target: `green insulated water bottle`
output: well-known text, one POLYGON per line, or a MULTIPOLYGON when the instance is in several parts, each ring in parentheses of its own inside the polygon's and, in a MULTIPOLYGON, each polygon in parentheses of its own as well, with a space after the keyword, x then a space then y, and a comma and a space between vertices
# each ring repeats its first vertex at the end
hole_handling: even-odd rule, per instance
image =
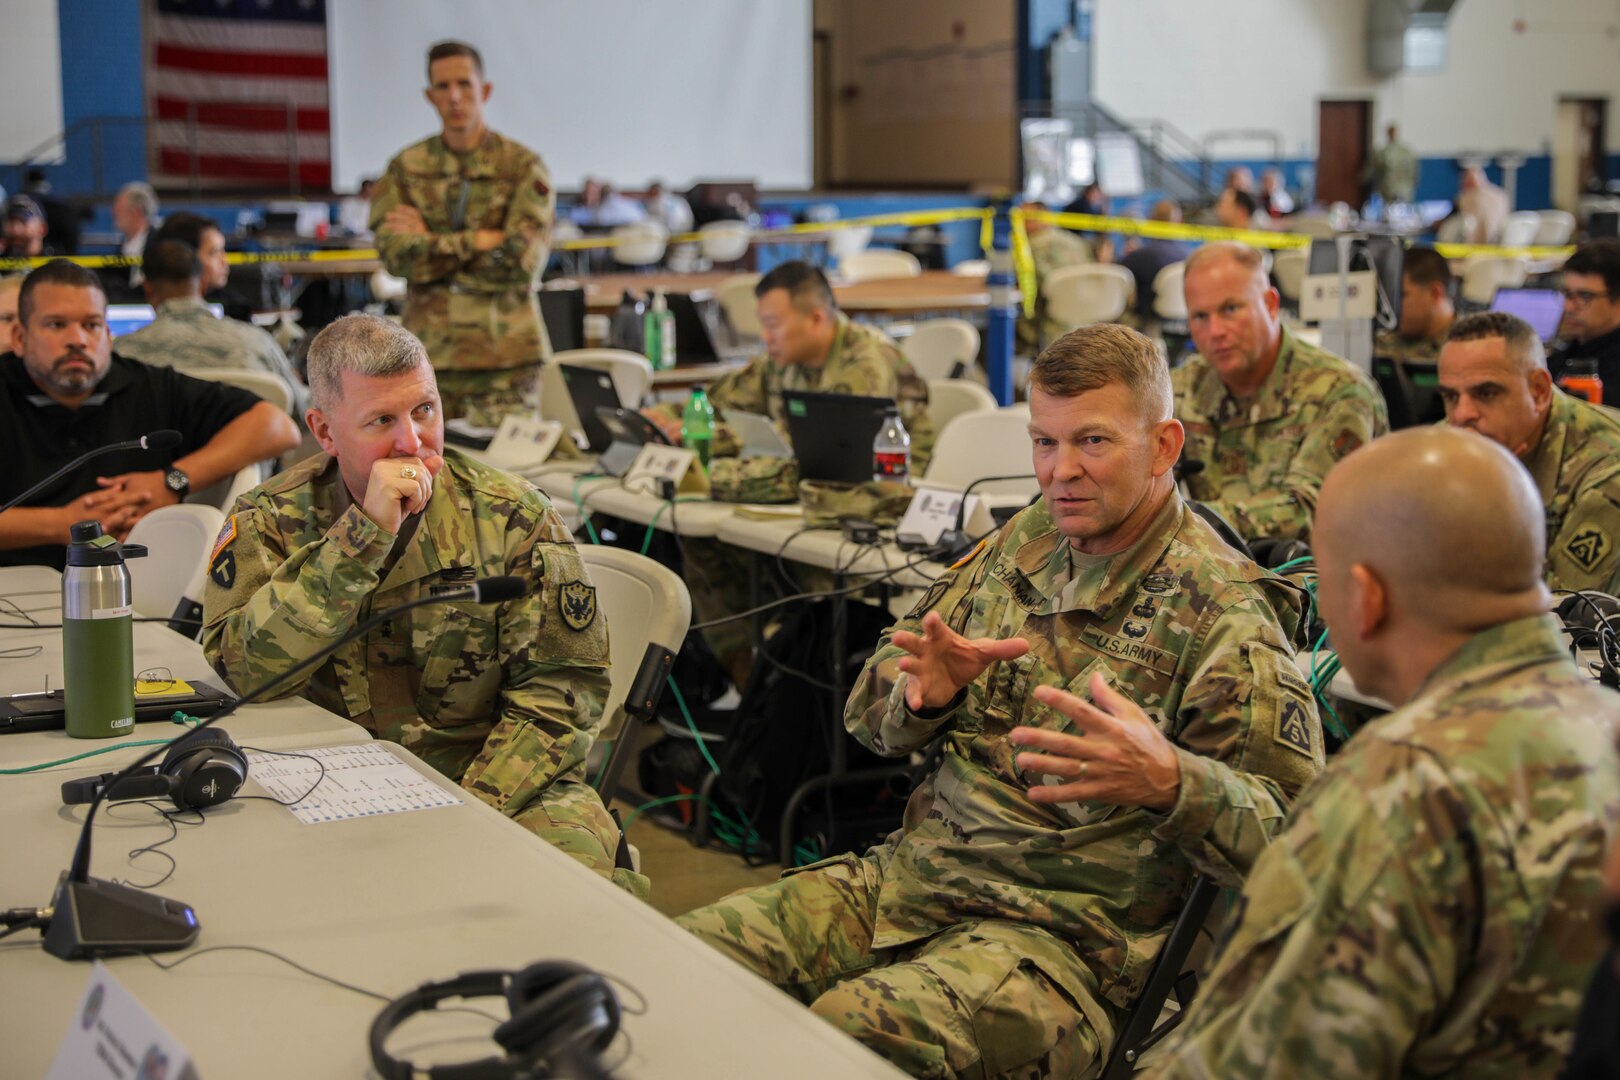
POLYGON ((134 698, 131 579, 124 561, 125 550, 93 520, 73 524, 63 580, 63 638, 66 734, 78 738, 108 738, 130 734, 134 724, 134 698))

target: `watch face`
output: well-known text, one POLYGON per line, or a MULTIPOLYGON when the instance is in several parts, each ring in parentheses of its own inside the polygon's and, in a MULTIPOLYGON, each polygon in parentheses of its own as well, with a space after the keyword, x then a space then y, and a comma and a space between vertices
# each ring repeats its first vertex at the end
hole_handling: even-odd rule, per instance
POLYGON ((176 469, 169 471, 165 477, 166 486, 173 491, 183 494, 189 490, 189 479, 183 471, 176 469))

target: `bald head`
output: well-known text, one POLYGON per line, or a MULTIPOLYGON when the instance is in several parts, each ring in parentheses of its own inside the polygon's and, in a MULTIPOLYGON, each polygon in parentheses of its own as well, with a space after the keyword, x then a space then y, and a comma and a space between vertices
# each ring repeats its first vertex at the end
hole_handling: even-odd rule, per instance
MULTIPOLYGON (((1464 634, 1548 610, 1548 597, 1542 581, 1546 539, 1542 501, 1527 471, 1505 449, 1491 441, 1449 428, 1414 428, 1380 438, 1349 455, 1330 471, 1323 485, 1313 533, 1324 589, 1341 587, 1353 568, 1363 568, 1381 583, 1388 597, 1390 627, 1402 632, 1464 634)), ((1342 630, 1330 622, 1333 639, 1338 645, 1342 630)))

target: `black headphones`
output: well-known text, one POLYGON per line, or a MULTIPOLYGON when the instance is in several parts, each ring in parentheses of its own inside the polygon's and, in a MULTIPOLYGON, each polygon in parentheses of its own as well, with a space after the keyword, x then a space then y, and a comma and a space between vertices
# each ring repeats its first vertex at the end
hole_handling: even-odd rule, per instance
POLYGON ((622 1009, 610 984, 600 974, 580 965, 564 961, 541 961, 516 972, 494 970, 464 973, 449 981, 427 983, 388 1003, 372 1022, 369 1038, 371 1061, 384 1080, 411 1080, 424 1074, 432 1080, 494 1080, 549 1075, 559 1064, 591 1061, 611 1044, 619 1028, 622 1009), (412 1015, 434 1009, 448 999, 505 996, 511 1017, 495 1028, 492 1036, 507 1055, 423 1069, 390 1055, 384 1046, 390 1033, 412 1015))
MULTIPOLYGON (((121 781, 106 792, 108 800, 115 801, 169 796, 178 808, 199 810, 222 803, 233 796, 245 780, 248 772, 247 758, 224 730, 216 727, 186 733, 169 747, 160 765, 141 770, 121 781)), ((118 774, 106 773, 99 776, 63 782, 61 791, 64 803, 69 805, 91 803, 118 774)))

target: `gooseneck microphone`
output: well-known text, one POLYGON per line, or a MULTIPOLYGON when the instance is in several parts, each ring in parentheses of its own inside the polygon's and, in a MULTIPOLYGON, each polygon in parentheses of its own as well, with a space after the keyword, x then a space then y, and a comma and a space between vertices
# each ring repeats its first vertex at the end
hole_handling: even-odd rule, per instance
POLYGON ((980 485, 994 482, 1036 479, 1033 473, 981 477, 971 482, 963 489, 961 501, 957 508, 952 527, 941 535, 936 545, 942 562, 954 563, 967 554, 976 540, 971 540, 963 533, 967 506, 968 496, 980 485))
POLYGON ((150 749, 104 784, 89 805, 70 869, 59 880, 44 941, 44 950, 65 960, 172 950, 189 947, 201 929, 193 909, 188 905, 89 875, 92 825, 98 808, 115 788, 181 740, 193 738, 246 705, 262 699, 310 671, 342 647, 402 613, 425 605, 468 599, 481 603, 497 603, 519 598, 527 592, 524 579, 514 576, 493 576, 393 607, 370 617, 280 675, 246 693, 175 740, 150 749))
POLYGON ((178 445, 182 439, 181 433, 173 429, 160 429, 139 438, 106 445, 89 451, 60 468, 32 487, 0 506, 0 514, 25 501, 86 462, 102 455, 125 450, 165 450, 178 445))

